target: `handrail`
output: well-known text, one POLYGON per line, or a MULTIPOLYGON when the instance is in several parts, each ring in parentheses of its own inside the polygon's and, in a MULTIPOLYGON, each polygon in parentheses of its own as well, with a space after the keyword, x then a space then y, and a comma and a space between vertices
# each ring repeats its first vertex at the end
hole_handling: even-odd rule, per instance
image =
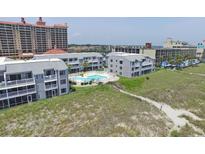
POLYGON ((44 76, 44 79, 47 80, 56 79, 58 77, 55 75, 50 75, 48 76, 44 76))

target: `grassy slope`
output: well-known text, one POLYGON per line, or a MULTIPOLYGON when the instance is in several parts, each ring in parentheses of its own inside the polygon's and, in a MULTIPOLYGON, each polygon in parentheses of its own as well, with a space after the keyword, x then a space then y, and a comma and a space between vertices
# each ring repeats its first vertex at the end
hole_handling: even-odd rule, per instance
POLYGON ((166 136, 168 133, 168 129, 165 123, 167 122, 163 115, 155 108, 144 102, 141 102, 135 99, 122 94, 114 90, 109 85, 100 86, 83 88, 79 88, 76 92, 71 94, 40 101, 32 104, 24 105, 2 111, 0 111, 0 136, 166 136))
MULTIPOLYGON (((159 101, 167 103, 174 107, 181 108, 185 108, 195 113, 200 116, 200 117, 205 118, 204 111, 205 113, 205 78, 200 76, 194 75, 185 74, 186 70, 180 71, 160 70, 160 71, 149 74, 148 75, 132 79, 125 78, 121 78, 118 83, 119 84, 124 88, 134 93, 148 97, 157 101, 159 101), (149 77, 149 80, 146 79, 146 77, 149 77)), ((189 72, 192 69, 205 70, 205 64, 202 64, 204 65, 199 66, 203 68, 189 68, 189 72)))
MULTIPOLYGON (((194 113, 200 117, 205 119, 205 77, 195 75, 191 75, 188 73, 198 73, 205 74, 205 64, 201 64, 197 67, 190 67, 185 69, 181 71, 176 71, 162 70, 140 77, 131 79, 127 78, 121 78, 118 82, 123 88, 136 94, 145 96, 157 101, 164 102, 176 108, 184 108, 194 113), (147 81, 146 77, 150 77, 147 81)), ((194 131, 189 128, 191 127, 186 126, 178 133, 181 133, 177 135, 184 136, 190 136, 194 131)), ((201 128, 205 133, 205 120, 204 121, 192 121, 195 125, 201 128)))
POLYGON ((198 73, 205 74, 205 64, 203 63, 200 64, 196 67, 189 67, 184 70, 184 72, 193 73, 198 73))

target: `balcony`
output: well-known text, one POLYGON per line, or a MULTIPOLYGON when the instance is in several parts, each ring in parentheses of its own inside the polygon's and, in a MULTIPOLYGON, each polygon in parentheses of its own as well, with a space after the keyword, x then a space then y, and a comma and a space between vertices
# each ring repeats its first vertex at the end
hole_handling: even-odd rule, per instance
POLYGON ((6 85, 6 83, 5 82, 1 82, 0 84, 0 88, 4 88, 6 85))
POLYGON ((2 99, 7 98, 7 94, 5 93, 1 94, 0 95, 0 99, 2 99))
POLYGON ((55 75, 51 75, 47 76, 44 76, 44 80, 47 81, 53 80, 57 80, 57 76, 55 75))
POLYGON ((57 88, 57 84, 52 84, 50 85, 46 85, 45 87, 46 89, 50 89, 57 88))
POLYGON ((12 96, 16 96, 20 95, 27 94, 31 93, 36 92, 35 88, 31 88, 31 89, 20 90, 11 92, 8 92, 8 96, 11 97, 12 96))
POLYGON ((0 94, 0 101, 2 99, 6 99, 8 94, 8 97, 15 97, 28 94, 36 92, 35 88, 31 88, 31 89, 20 90, 6 93, 0 94))
POLYGON ((33 78, 28 78, 30 79, 15 80, 13 81, 1 82, 0 84, 0 88, 4 88, 18 85, 25 84, 34 84, 35 82, 33 78))

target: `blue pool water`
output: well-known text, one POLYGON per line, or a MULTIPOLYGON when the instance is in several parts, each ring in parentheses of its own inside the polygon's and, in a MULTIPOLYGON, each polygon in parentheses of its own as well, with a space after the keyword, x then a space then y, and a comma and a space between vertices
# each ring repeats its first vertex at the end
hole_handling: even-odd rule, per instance
POLYGON ((96 81, 100 81, 107 78, 106 76, 98 75, 92 75, 84 77, 79 76, 73 77, 73 80, 78 80, 79 82, 79 80, 83 82, 96 81))

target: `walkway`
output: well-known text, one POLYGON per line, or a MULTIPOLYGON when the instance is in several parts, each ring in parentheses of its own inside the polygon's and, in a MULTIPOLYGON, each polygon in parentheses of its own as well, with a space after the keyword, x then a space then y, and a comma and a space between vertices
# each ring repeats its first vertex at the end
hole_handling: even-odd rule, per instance
POLYGON ((181 109, 174 109, 170 106, 166 104, 161 102, 157 102, 148 98, 141 96, 136 95, 129 92, 123 90, 116 86, 112 86, 116 89, 122 93, 123 93, 130 96, 134 97, 142 101, 145 101, 150 104, 153 105, 159 109, 159 110, 164 112, 169 119, 173 122, 174 126, 172 129, 179 129, 181 127, 185 126, 187 124, 192 127, 195 131, 199 132, 199 133, 204 135, 204 132, 200 129, 196 127, 192 124, 189 123, 189 121, 182 117, 179 116, 185 115, 190 117, 195 120, 203 120, 194 114, 188 111, 181 109))

